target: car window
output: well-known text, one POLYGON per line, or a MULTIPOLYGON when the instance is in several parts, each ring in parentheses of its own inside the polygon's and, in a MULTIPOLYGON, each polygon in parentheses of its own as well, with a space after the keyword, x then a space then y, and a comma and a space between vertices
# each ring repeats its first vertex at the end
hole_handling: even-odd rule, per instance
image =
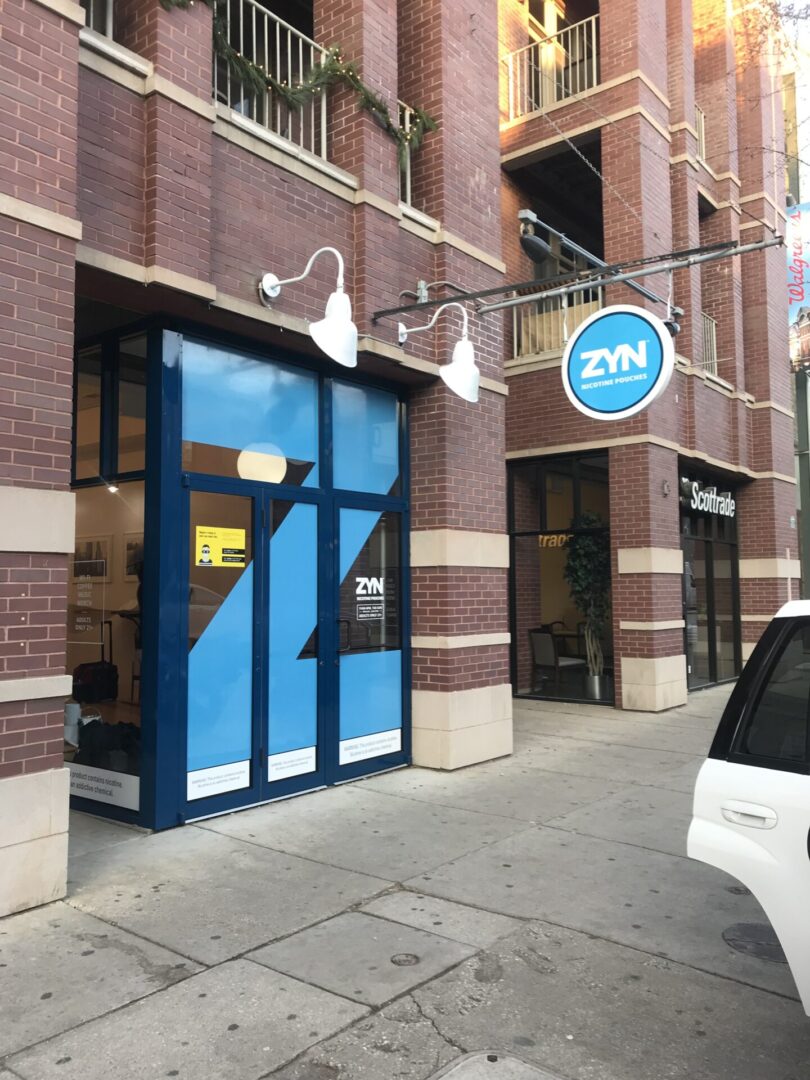
POLYGON ((767 759, 795 763, 807 762, 808 720, 810 713, 810 626, 800 623, 793 631, 771 671, 753 708, 746 713, 732 747, 732 753, 736 756, 767 759))

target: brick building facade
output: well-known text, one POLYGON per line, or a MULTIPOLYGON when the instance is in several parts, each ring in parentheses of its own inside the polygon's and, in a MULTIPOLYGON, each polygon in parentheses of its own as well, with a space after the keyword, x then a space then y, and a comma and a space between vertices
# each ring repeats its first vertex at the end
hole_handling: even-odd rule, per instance
MULTIPOLYGON (((782 228, 782 177, 764 148, 781 137, 771 78, 753 45, 706 0, 624 0, 536 5, 514 0, 291 0, 226 4, 230 40, 291 83, 336 43, 403 123, 418 105, 439 123, 403 165, 394 142, 345 85, 332 86, 298 114, 241 89, 212 51, 212 12, 204 3, 167 11, 155 0, 6 0, 0 19, 0 81, 6 108, 0 128, 0 472, 4 510, 0 535, 0 914, 64 893, 69 787, 78 806, 159 827, 359 774, 339 714, 348 661, 386 648, 402 658, 401 733, 366 768, 414 763, 450 769, 510 752, 512 683, 521 692, 529 629, 543 619, 543 567, 534 564, 510 586, 506 467, 576 461, 578 492, 599 489, 613 565, 611 648, 615 700, 624 708, 667 708, 687 694, 680 479, 732 486, 739 506, 733 583, 745 655, 796 575, 791 413, 780 251, 773 250, 678 275, 675 300, 685 309, 674 382, 658 404, 634 419, 606 426, 576 415, 561 392, 559 312, 532 308, 516 322, 500 313, 470 321, 482 387, 477 405, 460 400, 437 377, 460 333, 457 311, 443 314, 434 331, 398 344, 395 319, 372 319, 426 282, 432 297, 483 290, 534 276, 520 244, 516 212, 526 207, 610 263, 765 232, 751 215, 782 228), (256 550, 254 635, 245 646, 256 672, 245 719, 249 749, 193 767, 185 751, 194 649, 204 638, 191 625, 207 605, 235 604, 235 584, 205 588, 187 567, 196 529, 195 500, 256 550), (257 356, 282 384, 315 386, 319 452, 280 454, 273 431, 258 453, 285 461, 281 489, 247 482, 227 454, 251 448, 210 438, 212 468, 189 466, 202 441, 189 433, 193 358, 211 352, 244 373, 257 356), (317 631, 293 659, 320 663, 312 766, 290 766, 291 745, 274 758, 265 731, 277 654, 266 614, 277 586, 268 552, 284 512, 318 507, 317 631), (260 304, 256 283, 265 271, 292 278, 323 244, 340 249, 359 334, 357 372, 345 373, 324 361, 308 334, 335 283, 328 257, 269 306, 260 304), (399 470, 395 484, 338 482, 340 395, 362 401, 363 416, 399 407, 399 470), (94 699, 96 751, 68 742, 64 704, 88 644, 117 653, 118 691, 94 699), (347 606, 335 562, 343 513, 375 515, 361 567, 395 590, 380 608, 347 606), (390 552, 379 522, 401 522, 405 557, 390 571, 390 552), (323 455, 321 480, 293 482, 290 461, 304 474, 323 455)), ((379 465, 390 455, 387 420, 370 425, 370 458, 379 465)), ((602 300, 632 302, 627 290, 613 286, 602 300)))

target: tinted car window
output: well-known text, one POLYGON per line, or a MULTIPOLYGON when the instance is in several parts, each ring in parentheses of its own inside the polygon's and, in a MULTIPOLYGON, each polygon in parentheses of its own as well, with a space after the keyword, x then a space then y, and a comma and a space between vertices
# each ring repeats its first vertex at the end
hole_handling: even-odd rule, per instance
POLYGON ((732 749, 732 754, 797 763, 805 762, 807 758, 808 715, 810 711, 810 627, 799 624, 788 640, 779 658, 773 667, 754 707, 746 716, 739 730, 732 749))

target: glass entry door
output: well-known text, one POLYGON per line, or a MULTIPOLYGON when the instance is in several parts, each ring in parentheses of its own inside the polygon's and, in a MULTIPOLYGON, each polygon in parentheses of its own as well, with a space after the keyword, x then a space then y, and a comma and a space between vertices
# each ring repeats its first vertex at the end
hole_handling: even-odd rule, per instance
POLYGON ((284 796, 402 763, 407 749, 403 739, 402 513, 372 508, 359 499, 350 506, 312 496, 305 500, 276 499, 261 485, 196 478, 189 493, 186 818, 197 818, 284 796))
POLYGON ((685 536, 683 542, 684 564, 684 607, 688 688, 693 689, 708 685, 715 681, 712 677, 712 663, 710 633, 710 569, 706 541, 685 536))
POLYGON ((186 790, 189 816, 203 816, 325 783, 319 705, 326 666, 319 662, 319 580, 329 556, 321 554, 318 535, 319 507, 317 503, 274 498, 260 485, 210 481, 189 492, 189 549, 186 790))
POLYGON ((370 759, 400 754, 403 749, 402 730, 402 592, 401 513, 343 506, 338 509, 338 570, 337 663, 339 684, 337 725, 338 747, 338 773, 343 774, 370 759))
POLYGON ((684 566, 683 589, 683 604, 688 688, 692 690, 735 678, 741 670, 740 614, 738 557, 734 521, 726 518, 683 514, 681 523, 684 566))
POLYGON ((260 601, 261 581, 255 567, 255 532, 262 516, 256 512, 256 500, 248 495, 214 490, 189 491, 189 514, 187 636, 188 657, 187 680, 186 797, 192 813, 213 798, 230 792, 257 793, 255 716, 261 706, 257 664, 258 639, 255 614, 260 601))

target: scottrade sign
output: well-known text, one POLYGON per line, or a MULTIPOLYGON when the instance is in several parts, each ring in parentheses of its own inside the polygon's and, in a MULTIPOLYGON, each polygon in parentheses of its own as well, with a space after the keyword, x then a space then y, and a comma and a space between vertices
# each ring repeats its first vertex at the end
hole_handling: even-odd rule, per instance
POLYGON ((634 415, 649 406, 668 386, 674 369, 674 347, 671 335, 661 319, 637 306, 615 305, 598 311, 583 322, 568 341, 561 361, 564 390, 574 407, 591 418, 603 420, 618 420, 634 415))

